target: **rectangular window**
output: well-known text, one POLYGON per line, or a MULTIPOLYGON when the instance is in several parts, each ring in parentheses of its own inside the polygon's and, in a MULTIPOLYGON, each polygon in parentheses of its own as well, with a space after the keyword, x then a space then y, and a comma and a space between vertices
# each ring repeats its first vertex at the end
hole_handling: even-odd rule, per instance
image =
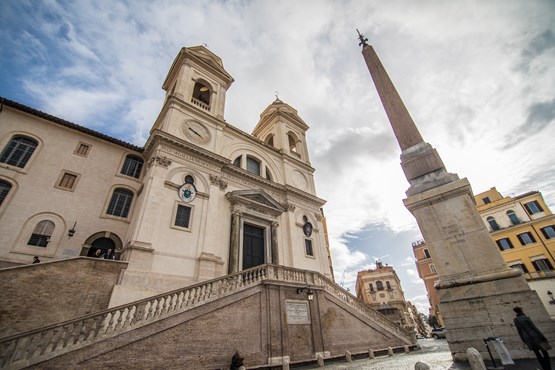
POLYGON ((524 264, 520 263, 516 263, 518 264, 513 264, 509 266, 512 268, 518 269, 520 270, 524 273, 528 273, 529 272, 527 268, 524 264))
POLYGON ((372 283, 369 283, 369 289, 371 292, 374 291, 374 288, 372 283))
POLYGON ((533 265, 537 272, 549 272, 553 270, 554 269, 552 264, 551 263, 547 258, 542 258, 544 259, 539 259, 531 262, 533 265))
POLYGON ((555 226, 553 225, 551 225, 540 229, 546 239, 551 239, 555 238, 555 226))
POLYGON ((488 204, 492 202, 491 201, 489 197, 486 197, 482 198, 482 199, 484 203, 484 204, 488 204))
POLYGON ((305 252, 307 256, 313 256, 312 240, 306 239, 305 240, 305 252))
POLYGON ((509 238, 501 238, 503 239, 496 240, 496 242, 498 246, 501 251, 511 249, 515 247, 512 244, 512 243, 509 238))
POLYGON ((77 178, 77 175, 72 174, 68 173, 64 173, 58 185, 59 187, 67 189, 73 189, 73 187, 77 178))
POLYGON ((435 266, 432 264, 429 265, 431 273, 436 274, 437 272, 435 266))
POLYGON ((536 242, 535 238, 533 236, 530 232, 526 232, 524 233, 518 234, 517 236, 522 245, 532 244, 536 242))
POLYGON ((87 157, 90 147, 90 145, 82 143, 79 143, 74 153, 74 154, 79 155, 85 157, 87 157))
POLYGON ((531 215, 536 213, 543 212, 543 208, 540 205, 536 200, 523 204, 529 214, 531 215))
POLYGON ((389 290, 393 289, 391 287, 391 285, 389 281, 386 281, 386 288, 389 290))
POLYGON ((431 258, 430 254, 428 250, 429 249, 424 249, 424 252, 425 258, 431 258))
POLYGON ((187 206, 181 205, 179 204, 177 207, 174 225, 180 227, 185 228, 189 228, 191 212, 192 208, 187 206))

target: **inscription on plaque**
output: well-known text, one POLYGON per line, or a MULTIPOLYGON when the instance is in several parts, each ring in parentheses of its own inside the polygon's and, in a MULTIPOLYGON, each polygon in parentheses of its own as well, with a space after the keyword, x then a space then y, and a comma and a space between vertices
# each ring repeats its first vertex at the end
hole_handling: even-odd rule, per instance
POLYGON ((286 308, 287 324, 310 324, 308 301, 286 301, 286 308))

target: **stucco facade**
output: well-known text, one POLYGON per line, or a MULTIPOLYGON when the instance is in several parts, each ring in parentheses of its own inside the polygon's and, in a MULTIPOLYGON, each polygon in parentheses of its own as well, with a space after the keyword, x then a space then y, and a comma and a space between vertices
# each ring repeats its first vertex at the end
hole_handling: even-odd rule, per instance
POLYGON ((373 309, 379 312, 404 329, 410 332, 416 332, 416 324, 410 312, 409 302, 406 301, 399 278, 392 266, 384 266, 381 262, 377 262, 375 269, 371 269, 359 271, 357 275, 356 286, 356 290, 357 298, 373 309))
POLYGON ((147 142, 140 148, 5 99, 0 110, 0 181, 2 193, 0 208, 0 259, 5 265, 31 263, 33 255, 47 261, 92 254, 96 249, 114 248, 116 258, 130 263, 112 294, 111 306, 266 263, 272 263, 319 272, 331 278, 330 260, 324 233, 321 208, 325 201, 317 197, 306 141, 308 127, 293 108, 277 99, 264 110, 252 135, 239 130, 224 120, 225 97, 233 79, 225 70, 219 57, 203 47, 182 48, 176 58, 163 85, 167 93, 160 113, 153 125, 147 142), (27 158, 16 150, 22 149, 32 153, 27 158))

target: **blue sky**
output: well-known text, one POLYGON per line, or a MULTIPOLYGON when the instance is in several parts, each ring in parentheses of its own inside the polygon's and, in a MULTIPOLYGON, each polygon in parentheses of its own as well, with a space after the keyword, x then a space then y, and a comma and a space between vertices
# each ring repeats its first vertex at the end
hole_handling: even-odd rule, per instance
POLYGON ((555 201, 555 153, 552 139, 555 134, 555 2, 549 1, 492 0, 488 1, 301 1, 109 1, 3 0, 0 5, 0 95, 7 98, 138 145, 143 144, 163 102, 162 82, 181 47, 204 44, 222 58, 225 67, 235 80, 227 95, 226 121, 250 133, 264 108, 274 100, 275 91, 309 124, 308 141, 311 163, 316 169, 317 194, 328 201, 326 208, 336 279, 352 290, 358 269, 372 267, 376 257, 396 268, 407 297, 426 313, 427 305, 424 286, 417 277, 410 243, 421 238, 415 222, 402 203, 408 185, 399 166, 399 150, 359 50, 356 27, 369 38, 426 141, 437 148, 449 171, 469 179, 476 193, 495 186, 506 196, 539 189, 552 207, 555 201))

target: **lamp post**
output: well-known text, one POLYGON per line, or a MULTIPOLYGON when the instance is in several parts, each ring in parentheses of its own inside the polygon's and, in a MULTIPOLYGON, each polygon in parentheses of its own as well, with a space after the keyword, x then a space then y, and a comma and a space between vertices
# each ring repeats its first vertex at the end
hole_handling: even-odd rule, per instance
POLYGON ((307 293, 307 297, 309 301, 312 301, 314 299, 314 295, 310 287, 304 287, 302 288, 297 288, 296 292, 298 293, 296 294, 300 294, 304 291, 308 292, 307 293))

